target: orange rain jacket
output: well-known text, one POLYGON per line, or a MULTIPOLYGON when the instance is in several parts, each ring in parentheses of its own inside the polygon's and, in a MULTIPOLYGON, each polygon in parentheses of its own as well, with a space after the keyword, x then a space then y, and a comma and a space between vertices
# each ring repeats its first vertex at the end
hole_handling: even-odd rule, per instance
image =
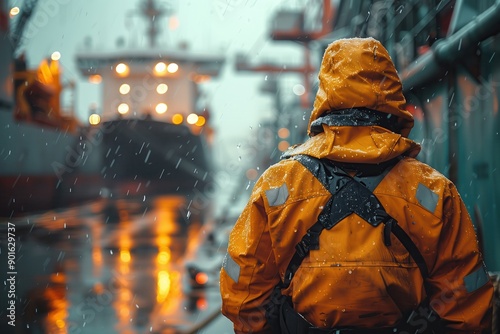
MULTIPOLYGON (((323 133, 308 133, 311 137, 304 143, 286 152, 291 156, 302 154, 344 162, 377 164, 399 156, 403 157, 373 191, 386 210, 409 235, 424 257, 430 275, 428 282, 432 307, 448 324, 450 332, 479 333, 487 330, 491 324, 492 283, 486 273, 473 226, 465 206, 452 182, 431 167, 414 159, 421 147, 407 137, 413 125, 412 115, 404 109, 405 102, 400 81, 389 54, 377 40, 356 38, 334 41, 325 51, 319 74, 319 86, 309 124, 331 110, 364 107, 397 116, 401 130, 399 135, 379 126, 323 126, 323 133)), ((295 310, 316 326, 327 328, 349 326, 365 328, 391 327, 412 310, 425 298, 422 275, 405 248, 392 236, 392 246, 386 247, 383 241, 383 223, 374 228, 354 213, 332 228, 320 234, 319 250, 312 250, 302 263, 284 294, 291 296, 295 310)), ((314 223, 331 195, 307 169, 294 159, 285 159, 267 169, 256 183, 248 203, 238 219, 230 236, 228 251, 220 276, 223 314, 233 322, 236 333, 268 333, 263 306, 273 288, 283 277, 297 244, 314 223)))

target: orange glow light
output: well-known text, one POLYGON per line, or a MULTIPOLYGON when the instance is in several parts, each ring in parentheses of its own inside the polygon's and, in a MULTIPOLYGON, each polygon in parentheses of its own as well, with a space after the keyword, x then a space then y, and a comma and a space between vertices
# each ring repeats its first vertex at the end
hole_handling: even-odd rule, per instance
POLYGON ((258 174, 257 170, 252 168, 253 169, 249 169, 246 171, 246 175, 249 180, 254 180, 256 179, 258 174))
POLYGON ((169 294, 171 286, 171 281, 170 274, 166 271, 159 271, 158 273, 157 288, 157 301, 161 303, 162 302, 164 302, 169 294))
POLYGON ((155 72, 159 73, 160 74, 165 72, 167 68, 167 65, 163 62, 158 62, 155 66, 155 72))
POLYGON ((157 259, 159 264, 167 264, 170 260, 171 255, 170 254, 168 251, 162 251, 158 254, 157 259))
POLYGON ((196 301, 196 305, 197 309, 202 310, 206 310, 208 306, 208 303, 206 299, 204 298, 200 298, 196 301))
POLYGON ((176 125, 178 125, 182 123, 183 121, 183 116, 180 114, 174 114, 172 117, 172 123, 176 125))
POLYGON ((287 141, 281 141, 278 145, 278 149, 282 152, 286 150, 287 150, 290 145, 287 141))
POLYGON ((175 30, 179 27, 180 23, 178 17, 174 16, 171 16, 168 25, 170 30, 175 30))
POLYGON ((99 115, 97 114, 91 114, 89 117, 89 123, 92 125, 98 125, 100 123, 101 119, 99 115))
POLYGON ((120 253, 120 259, 121 261, 126 263, 130 262, 131 258, 130 252, 127 250, 121 250, 120 253))
POLYGON ((167 64, 166 64, 163 62, 158 62, 154 67, 154 74, 157 76, 165 76, 167 73, 167 64))
POLYGON ((196 274, 195 279, 196 283, 200 285, 205 285, 208 281, 208 276, 207 274, 203 272, 200 272, 196 274))
POLYGON ((280 138, 284 139, 289 137, 290 133, 290 131, 286 128, 281 128, 278 130, 278 134, 279 138, 280 138))
POLYGON ((120 63, 116 65, 115 70, 118 75, 122 77, 124 77, 128 75, 130 71, 129 66, 124 63, 120 63))
POLYGON ((196 121, 195 125, 200 127, 204 125, 205 125, 206 121, 205 117, 201 116, 198 116, 198 120, 196 121))
POLYGON ((198 84, 203 83, 210 81, 211 77, 212 76, 206 75, 197 74, 192 77, 192 80, 198 84))
POLYGON ((102 82, 102 78, 101 75, 97 74, 93 74, 95 75, 90 75, 89 78, 89 82, 93 84, 98 84, 102 82))

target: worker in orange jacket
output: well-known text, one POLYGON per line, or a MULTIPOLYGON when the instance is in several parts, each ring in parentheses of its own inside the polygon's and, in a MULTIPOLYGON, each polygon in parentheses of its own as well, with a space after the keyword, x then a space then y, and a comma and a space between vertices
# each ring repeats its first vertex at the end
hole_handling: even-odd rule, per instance
POLYGON ((307 141, 288 150, 281 161, 268 168, 256 182, 248 203, 233 228, 220 277, 223 314, 233 322, 235 333, 276 333, 269 305, 280 304, 278 319, 282 333, 408 333, 412 330, 431 330, 436 323, 443 326, 433 332, 460 333, 481 333, 490 331, 493 288, 479 251, 476 235, 468 213, 453 183, 431 167, 415 159, 421 146, 408 138, 414 119, 406 109, 402 86, 390 56, 381 43, 371 37, 336 40, 325 51, 319 73, 319 86, 309 123, 307 141), (276 299, 273 291, 279 291, 280 298, 276 299))

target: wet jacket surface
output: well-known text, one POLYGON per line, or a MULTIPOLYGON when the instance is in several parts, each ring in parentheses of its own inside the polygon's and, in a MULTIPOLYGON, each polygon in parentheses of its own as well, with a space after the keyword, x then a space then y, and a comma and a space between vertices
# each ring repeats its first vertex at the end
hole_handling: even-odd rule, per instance
MULTIPOLYGON (((282 160, 265 171, 256 183, 247 205, 237 221, 230 236, 228 252, 221 271, 220 282, 223 314, 233 322, 236 333, 268 333, 263 307, 273 288, 280 281, 295 251, 295 246, 315 221, 332 194, 302 165, 292 157, 301 154, 348 163, 377 164, 398 157, 402 157, 375 189, 374 193, 385 209, 409 235, 424 257, 429 273, 428 285, 432 308, 448 323, 449 332, 478 333, 486 331, 491 322, 492 285, 486 273, 471 220, 456 188, 447 178, 429 166, 415 159, 420 149, 419 145, 407 138, 413 123, 412 115, 404 109, 405 101, 398 76, 387 52, 378 41, 370 38, 339 40, 329 45, 324 55, 319 75, 319 88, 309 122, 320 123, 323 116, 336 110, 364 107, 398 117, 399 134, 377 125, 355 125, 345 126, 320 124, 322 131, 310 132, 311 137, 306 142, 291 149, 286 154, 292 158, 282 160)), ((392 246, 385 246, 383 239, 383 224, 373 227, 354 213, 332 228, 321 233, 318 250, 311 250, 297 271, 289 287, 282 293, 291 296, 294 308, 315 326, 327 328, 340 327, 380 328, 393 326, 422 302, 426 295, 421 273, 406 249, 395 237, 391 236, 392 246)))

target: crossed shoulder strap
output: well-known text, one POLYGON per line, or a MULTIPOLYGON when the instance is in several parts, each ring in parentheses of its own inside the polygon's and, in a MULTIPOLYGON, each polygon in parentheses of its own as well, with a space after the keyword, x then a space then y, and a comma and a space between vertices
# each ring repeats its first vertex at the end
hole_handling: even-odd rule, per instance
POLYGON ((338 164, 326 159, 319 159, 305 155, 297 155, 292 158, 299 162, 317 178, 332 195, 319 215, 317 221, 307 232, 301 240, 295 247, 296 251, 291 260, 286 270, 282 288, 288 287, 296 271, 310 250, 319 250, 319 236, 324 229, 330 229, 351 214, 355 213, 374 227, 384 223, 384 242, 387 247, 391 245, 390 237, 391 233, 395 235, 407 250, 418 266, 425 281, 428 276, 428 270, 423 257, 417 247, 408 235, 398 224, 396 220, 389 215, 375 195, 373 191, 398 161, 394 160, 376 168, 371 168, 372 172, 360 173, 360 176, 352 176, 341 168, 338 164))

